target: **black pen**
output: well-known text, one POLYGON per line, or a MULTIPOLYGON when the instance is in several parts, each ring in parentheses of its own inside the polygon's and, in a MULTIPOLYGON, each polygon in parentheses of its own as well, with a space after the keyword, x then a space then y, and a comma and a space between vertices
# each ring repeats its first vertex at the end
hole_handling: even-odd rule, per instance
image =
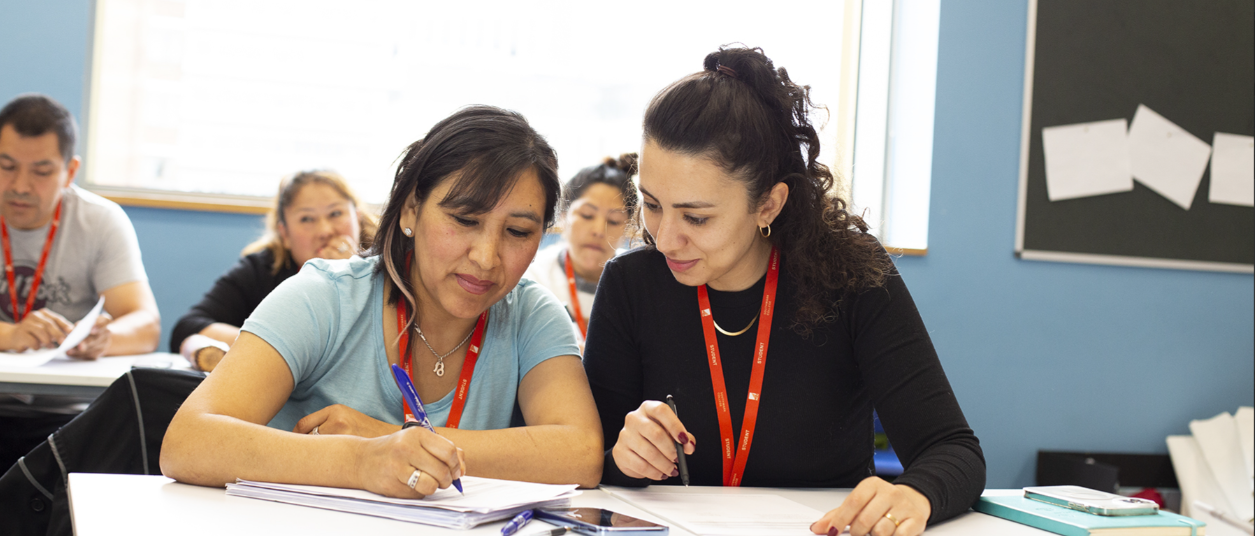
MULTIPOLYGON (((677 462, 679 471, 679 475, 684 486, 689 486, 690 482, 690 478, 686 461, 686 456, 684 451, 684 447, 681 443, 677 442, 675 444, 677 455, 677 462)), ((678 419, 678 410, 673 398, 671 395, 667 395, 666 400, 667 404, 678 419)))

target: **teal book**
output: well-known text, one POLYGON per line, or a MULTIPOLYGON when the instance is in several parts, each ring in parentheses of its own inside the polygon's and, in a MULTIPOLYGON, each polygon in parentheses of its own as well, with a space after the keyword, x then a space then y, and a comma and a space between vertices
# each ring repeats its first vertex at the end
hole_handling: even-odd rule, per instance
POLYGON ((1205 523, 1188 517, 1161 511, 1156 515, 1102 516, 1073 510, 1017 496, 983 496, 973 508, 977 511, 1066 536, 1205 536, 1205 523))

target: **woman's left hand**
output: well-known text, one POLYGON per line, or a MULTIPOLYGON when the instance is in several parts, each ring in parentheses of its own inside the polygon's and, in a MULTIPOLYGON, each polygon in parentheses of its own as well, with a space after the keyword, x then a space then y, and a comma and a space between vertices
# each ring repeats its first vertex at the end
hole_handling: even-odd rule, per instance
POLYGON ((840 534, 847 525, 852 536, 917 536, 922 533, 931 514, 931 505, 928 499, 916 490, 906 485, 894 485, 874 476, 865 479, 855 488, 839 507, 827 513, 811 526, 812 533, 833 535, 840 534))
POLYGON ((101 311, 90 331, 88 336, 80 343, 66 352, 67 356, 75 359, 88 360, 95 360, 105 355, 111 341, 111 331, 106 327, 114 319, 107 312, 101 311))
POLYGON ((326 407, 299 420, 295 426, 293 432, 307 435, 317 428, 319 434, 350 435, 367 438, 376 438, 399 431, 402 427, 377 420, 345 405, 338 404, 326 407))

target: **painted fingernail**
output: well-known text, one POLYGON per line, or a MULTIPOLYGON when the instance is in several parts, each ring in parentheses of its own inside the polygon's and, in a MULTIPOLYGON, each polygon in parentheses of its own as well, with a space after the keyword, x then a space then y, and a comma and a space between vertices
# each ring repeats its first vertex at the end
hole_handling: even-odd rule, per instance
POLYGON ((689 438, 685 432, 680 432, 678 436, 679 441, 678 442, 682 444, 686 444, 689 442, 689 438))
POLYGON ((679 476, 679 474, 678 469, 673 469, 670 475, 671 477, 675 477, 679 476))
POLYGON ((839 533, 837 527, 833 526, 832 528, 831 526, 827 533, 828 536, 835 536, 839 533))

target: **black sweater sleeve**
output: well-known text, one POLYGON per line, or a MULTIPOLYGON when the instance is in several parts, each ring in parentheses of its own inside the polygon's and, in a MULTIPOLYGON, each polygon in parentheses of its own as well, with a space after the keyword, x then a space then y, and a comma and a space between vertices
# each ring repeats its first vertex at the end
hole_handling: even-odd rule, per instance
POLYGON ((930 522, 945 520, 964 512, 977 501, 985 485, 985 463, 978 439, 966 421, 916 307, 900 275, 894 270, 883 287, 865 291, 849 304, 843 304, 845 322, 852 336, 858 366, 886 432, 906 471, 893 482, 910 486, 929 498, 932 509, 930 522))
POLYGON ((585 366, 603 427, 605 453, 602 482, 611 485, 642 487, 650 483, 649 479, 634 479, 623 474, 614 462, 612 450, 618 439, 626 414, 637 409, 643 400, 643 376, 639 347, 635 338, 636 328, 630 302, 627 295, 627 287, 621 279, 631 274, 622 274, 612 258, 605 268, 597 289, 590 317, 585 350, 585 356, 596 356, 591 360, 585 360, 585 366))
POLYGON ((286 267, 277 275, 270 272, 273 258, 268 249, 243 257, 227 272, 216 280, 211 289, 185 314, 178 320, 172 331, 170 342, 170 352, 179 353, 181 345, 186 338, 201 331, 213 323, 221 323, 240 327, 263 298, 293 271, 286 267))

